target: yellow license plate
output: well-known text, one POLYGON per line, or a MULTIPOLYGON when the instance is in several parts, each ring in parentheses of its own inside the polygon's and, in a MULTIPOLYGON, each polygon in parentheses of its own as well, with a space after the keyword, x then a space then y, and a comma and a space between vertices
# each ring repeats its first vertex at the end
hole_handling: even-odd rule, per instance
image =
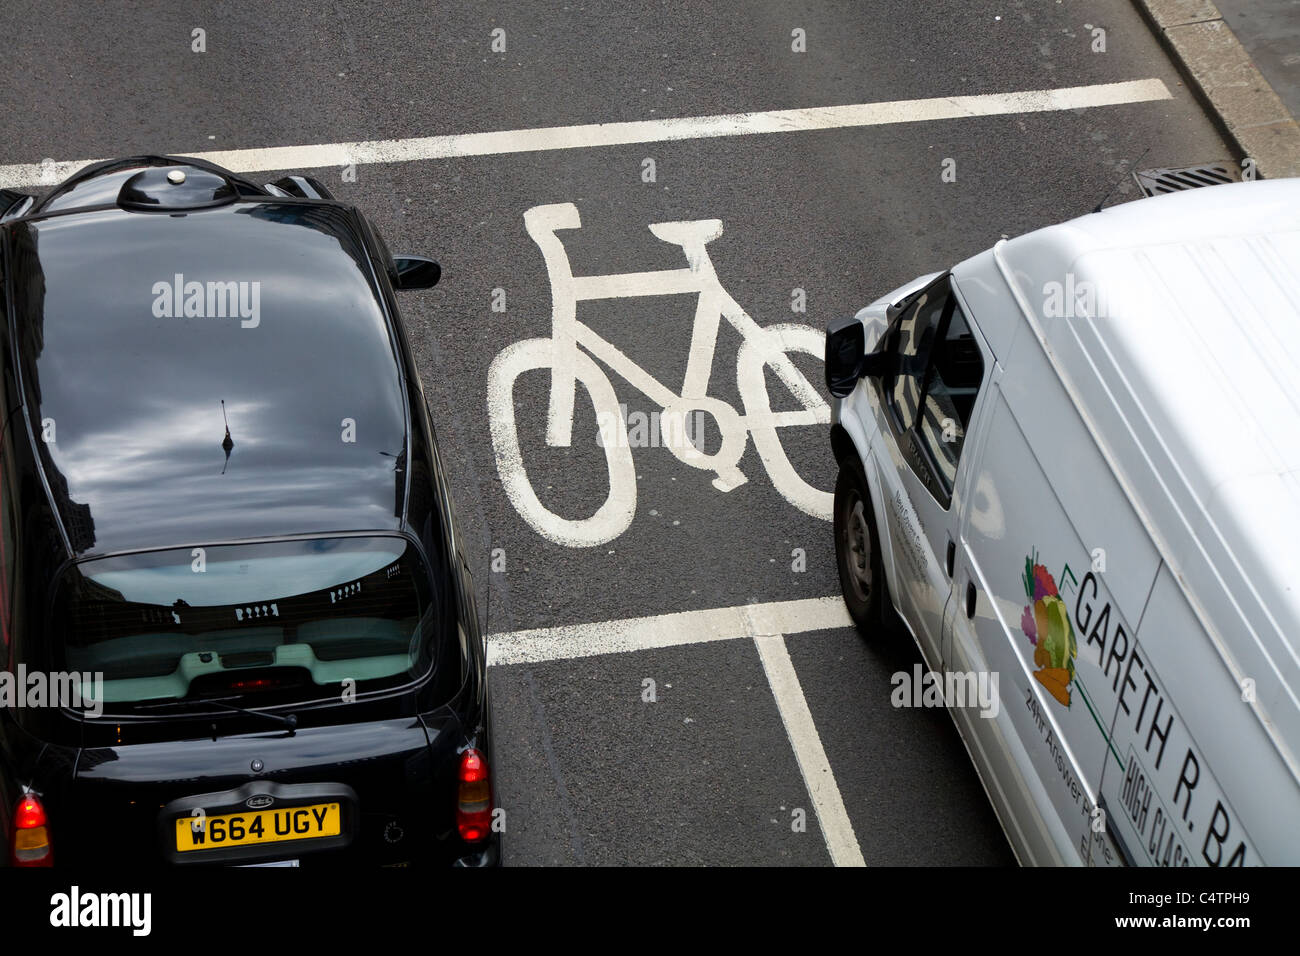
POLYGON ((175 821, 177 850, 182 852, 291 841, 340 835, 341 831, 340 803, 325 804, 227 814, 180 818, 175 821))

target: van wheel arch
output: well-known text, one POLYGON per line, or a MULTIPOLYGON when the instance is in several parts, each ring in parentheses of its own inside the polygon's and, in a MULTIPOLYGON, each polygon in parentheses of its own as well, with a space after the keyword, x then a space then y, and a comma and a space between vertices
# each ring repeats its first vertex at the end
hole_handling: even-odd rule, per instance
POLYGON ((855 450, 841 459, 836 482, 833 515, 837 570, 846 607, 857 629, 866 637, 873 638, 890 630, 894 617, 893 604, 883 562, 882 546, 876 518, 877 511, 861 459, 855 450))
MULTIPOLYGON (((880 489, 872 482, 866 479, 870 459, 868 455, 860 451, 848 430, 840 423, 835 423, 831 429, 830 441, 835 458, 841 469, 846 466, 846 461, 852 462, 862 475, 868 492, 867 499, 874 517, 883 513, 884 501, 880 489)), ((876 524, 876 535, 880 548, 880 562, 883 573, 884 591, 883 595, 886 599, 886 620, 888 624, 898 624, 897 615, 892 598, 896 583, 891 580, 897 570, 888 538, 888 527, 882 529, 877 517, 876 524)))
POLYGON ((842 467, 846 458, 851 457, 861 460, 861 456, 853 440, 843 425, 836 423, 831 427, 830 440, 833 454, 836 461, 842 467))

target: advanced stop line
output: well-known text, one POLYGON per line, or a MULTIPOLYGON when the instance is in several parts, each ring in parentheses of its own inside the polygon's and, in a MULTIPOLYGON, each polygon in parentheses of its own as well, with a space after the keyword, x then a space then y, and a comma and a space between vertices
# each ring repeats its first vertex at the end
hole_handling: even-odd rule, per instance
POLYGON ((733 607, 687 611, 667 614, 493 634, 488 637, 488 666, 545 662, 777 634, 792 634, 854 626, 841 597, 830 597, 741 605, 733 607))
POLYGON ((745 638, 753 639, 834 866, 865 866, 864 858, 785 644, 786 634, 854 627, 841 597, 827 597, 744 605, 496 634, 488 637, 488 664, 497 666, 563 660, 745 638))

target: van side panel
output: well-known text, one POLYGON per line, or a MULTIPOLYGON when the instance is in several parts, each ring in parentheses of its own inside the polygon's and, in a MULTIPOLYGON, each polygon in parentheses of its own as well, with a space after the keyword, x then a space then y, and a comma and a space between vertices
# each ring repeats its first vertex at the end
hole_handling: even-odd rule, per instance
POLYGON ((1066 608, 1077 576, 1073 571, 1085 555, 999 388, 989 396, 993 403, 989 431, 961 539, 965 569, 955 582, 962 595, 966 580, 973 580, 979 596, 974 620, 954 617, 951 668, 964 668, 981 661, 997 677, 1002 712, 997 719, 975 718, 965 729, 981 738, 981 747, 994 752, 1001 745, 998 737, 1016 742, 1023 753, 1016 771, 1049 799, 1035 806, 1052 835, 1053 855, 1064 863, 1082 863, 1086 849, 1089 815, 1103 763, 1101 745, 1082 722, 1091 720, 1087 706, 1071 685, 1065 667, 1081 665, 1068 655, 1072 633, 1066 608), (1049 643, 1062 648, 1061 659, 1054 662, 1038 656, 1040 629, 1044 651, 1049 643), (1026 591, 1027 560, 1034 569, 1028 587, 1042 596, 1036 607, 1026 591), (1046 665, 1061 663, 1058 674, 1046 665))
POLYGON ((1007 400, 1061 509, 1065 511, 1081 552, 1068 556, 1077 579, 1081 579, 1084 571, 1096 564, 1125 619, 1137 623, 1148 599, 1161 558, 1143 524, 1030 329, 1025 327, 1014 343, 1004 387, 1007 400))
MULTIPOLYGON (((1020 732, 1019 723, 1008 701, 1002 700, 996 716, 984 717, 973 707, 949 707, 950 712, 997 816, 1021 866, 1060 866, 1079 862, 1073 848, 1073 839, 1058 814, 1045 811, 1053 805, 1050 795, 1020 732)), ((946 612, 953 631, 961 633, 945 663, 945 670, 960 673, 992 673, 996 670, 983 655, 959 600, 950 600, 946 612)))
MULTIPOLYGON (((989 667, 999 674, 1001 697, 1032 764, 1070 841, 1060 852, 1076 862, 1120 863, 1109 841, 1094 839, 1095 810, 1117 701, 1118 678, 1160 564, 1158 555, 1033 334, 1025 327, 1013 342, 998 389, 961 539, 980 598, 973 627, 964 627, 959 614, 954 621, 954 657, 979 658, 957 646, 972 630, 989 667), (1078 613, 1083 582, 1109 607, 1081 621, 1078 613)), ((982 733, 981 721, 973 721, 972 733, 982 733)), ((966 581, 954 581, 959 596, 966 581)))
POLYGON ((1154 865, 1250 865, 1300 863, 1300 822, 1292 811, 1300 800, 1300 791, 1187 602, 1167 566, 1162 566, 1122 680, 1123 691, 1112 734, 1117 753, 1109 756, 1102 788, 1115 830, 1138 863, 1154 865))

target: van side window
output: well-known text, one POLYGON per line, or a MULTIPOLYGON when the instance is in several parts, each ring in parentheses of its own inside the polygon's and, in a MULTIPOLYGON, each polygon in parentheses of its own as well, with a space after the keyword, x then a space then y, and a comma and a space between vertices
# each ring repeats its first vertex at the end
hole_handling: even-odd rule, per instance
POLYGON ((922 394, 924 406, 916 428, 922 447, 928 454, 945 491, 950 495, 954 484, 958 461, 983 375, 984 367, 982 357, 961 308, 953 298, 947 326, 933 351, 922 394))
POLYGON ((961 451, 984 374, 984 361, 968 321, 952 291, 950 276, 944 276, 925 289, 901 312, 890 329, 884 348, 890 355, 891 372, 882 378, 879 386, 888 421, 905 460, 937 501, 946 509, 950 503, 961 451))
POLYGON ((933 343, 938 332, 946 303, 949 298, 946 283, 935 285, 921 293, 900 317, 894 331, 891 347, 895 357, 894 372, 886 384, 888 406, 900 431, 907 431, 917 424, 921 393, 933 343))

